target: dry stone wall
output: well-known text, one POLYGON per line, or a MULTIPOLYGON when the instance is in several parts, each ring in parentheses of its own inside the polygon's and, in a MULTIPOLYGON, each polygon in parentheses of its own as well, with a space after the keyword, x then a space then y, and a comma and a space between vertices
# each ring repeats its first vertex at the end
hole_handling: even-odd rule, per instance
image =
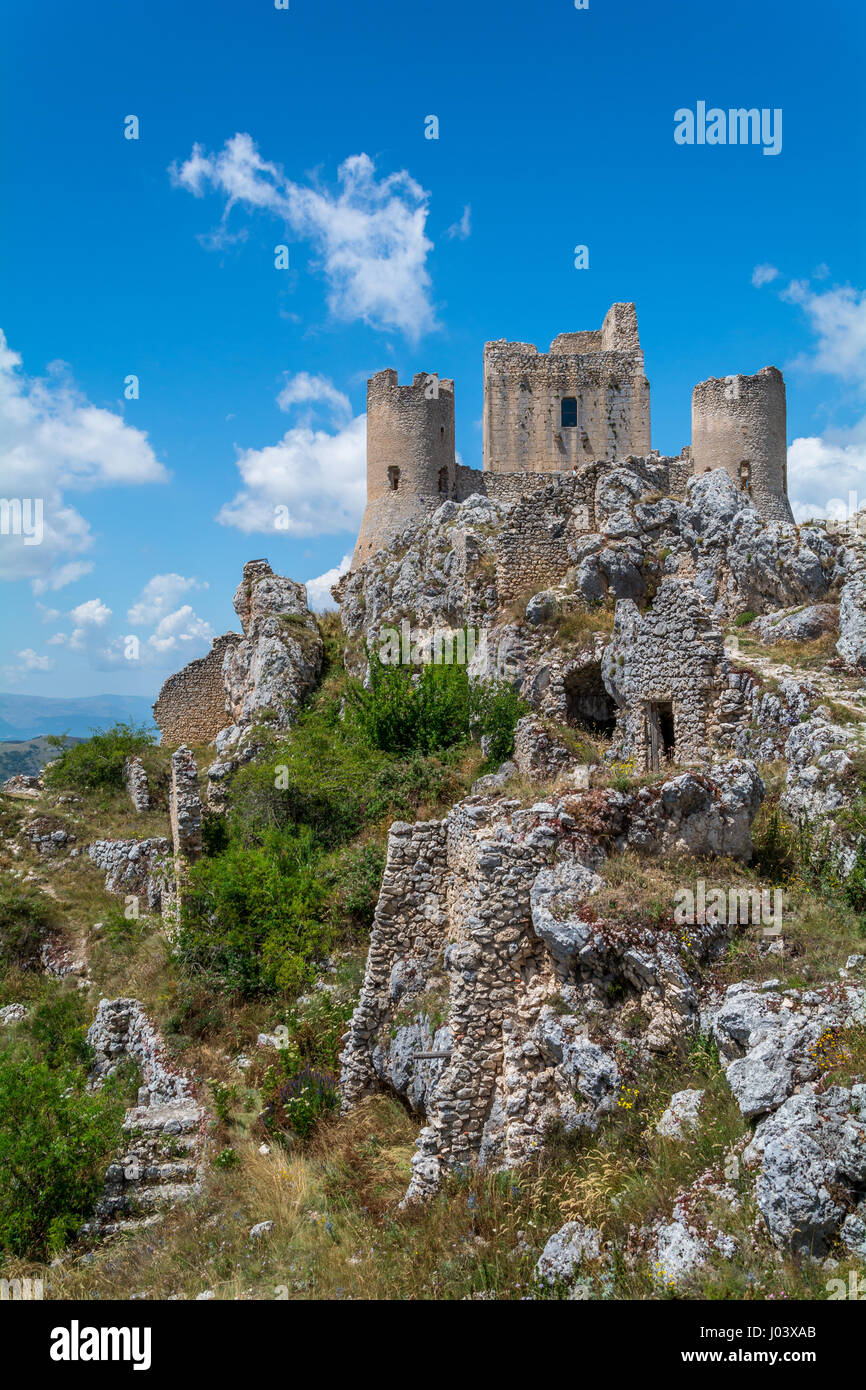
POLYGON ((590 790, 523 809, 518 802, 478 795, 456 805, 444 821, 393 827, 361 999, 343 1043, 341 1086, 344 1109, 378 1089, 394 1089, 425 1115, 407 1200, 436 1190, 443 1168, 476 1162, 512 1166, 539 1148, 550 1123, 592 1128, 618 1101, 621 1078, 616 1037, 635 1010, 647 1015, 645 1047, 660 1051, 697 1024, 698 998, 690 971, 726 941, 728 929, 714 921, 690 933, 687 952, 681 949, 680 934, 649 927, 642 933, 594 913, 606 856, 632 844, 651 854, 676 852, 749 856, 751 823, 764 791, 752 765, 734 761, 700 780, 690 773, 632 795, 590 790))
POLYGON ((153 708, 155 721, 160 729, 161 743, 169 745, 186 743, 205 744, 213 741, 218 733, 232 722, 226 705, 226 690, 223 677, 223 664, 226 657, 242 640, 240 634, 228 633, 215 639, 210 652, 204 657, 195 660, 167 679, 153 708))

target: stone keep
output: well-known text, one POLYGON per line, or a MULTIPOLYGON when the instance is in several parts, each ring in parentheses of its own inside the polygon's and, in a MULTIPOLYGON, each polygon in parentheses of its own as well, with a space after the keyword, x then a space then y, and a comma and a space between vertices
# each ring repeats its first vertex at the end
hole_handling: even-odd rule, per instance
POLYGON ((694 387, 692 399, 692 463, 695 476, 719 468, 724 468, 740 488, 748 493, 763 516, 770 520, 794 521, 787 495, 786 394, 782 373, 770 365, 752 376, 739 375, 705 380, 694 387))
POLYGON ((435 374, 417 373, 411 385, 399 385, 397 372, 389 368, 370 378, 367 388, 367 503, 352 562, 355 569, 395 534, 453 495, 455 471, 454 381, 440 379, 435 374))
POLYGON ((650 399, 634 304, 611 305, 601 330, 562 334, 555 338, 548 354, 540 354, 534 344, 499 341, 486 344, 484 354, 484 469, 503 473, 569 470, 593 460, 622 460, 630 455, 645 456, 650 452, 650 399))

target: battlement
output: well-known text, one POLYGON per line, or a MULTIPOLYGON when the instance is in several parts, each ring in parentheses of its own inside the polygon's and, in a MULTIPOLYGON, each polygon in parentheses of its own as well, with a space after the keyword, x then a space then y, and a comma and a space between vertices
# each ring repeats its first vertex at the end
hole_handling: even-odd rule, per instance
POLYGON ((697 384, 692 394, 692 442, 691 461, 695 475, 723 467, 740 488, 750 496, 764 516, 772 519, 793 520, 787 494, 786 393, 782 374, 775 366, 769 366, 750 376, 737 374, 722 378, 711 378, 697 384))
MULTIPOLYGON (((652 459, 649 389, 634 303, 618 302, 609 307, 601 328, 557 334, 545 354, 533 343, 500 339, 485 343, 483 353, 483 473, 456 463, 454 381, 421 371, 409 383, 401 385, 393 367, 376 373, 367 384, 367 504, 353 560, 353 569, 441 504, 479 490, 511 504, 543 482, 592 466, 610 465, 632 458, 652 459)), ((691 474, 723 466, 768 519, 792 520, 787 496, 785 387, 780 371, 770 366, 753 376, 710 379, 693 388, 692 441, 677 459, 662 460, 669 491, 681 495, 691 474)))

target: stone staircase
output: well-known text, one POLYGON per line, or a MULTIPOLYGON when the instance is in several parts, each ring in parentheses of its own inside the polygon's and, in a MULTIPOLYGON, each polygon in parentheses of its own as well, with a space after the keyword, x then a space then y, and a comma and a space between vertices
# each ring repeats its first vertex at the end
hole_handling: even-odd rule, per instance
POLYGON ((168 1065, 162 1040, 137 1001, 129 999, 102 1000, 88 1035, 96 1054, 90 1085, 99 1087, 124 1056, 132 1056, 141 1068, 142 1082, 135 1105, 127 1111, 122 1127, 124 1140, 121 1150, 107 1169, 104 1188, 92 1220, 85 1225, 83 1233, 104 1237, 154 1224, 164 1214, 201 1193, 205 1167, 206 1113, 194 1097, 189 1077, 168 1065))

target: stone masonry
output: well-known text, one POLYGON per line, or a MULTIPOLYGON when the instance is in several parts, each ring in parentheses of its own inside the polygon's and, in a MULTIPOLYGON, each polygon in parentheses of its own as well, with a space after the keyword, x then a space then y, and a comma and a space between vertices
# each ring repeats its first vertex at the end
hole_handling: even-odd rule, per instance
POLYGON ((185 743, 201 744, 212 742, 218 733, 232 721, 227 709, 223 669, 224 658, 242 641, 240 634, 228 633, 215 639, 210 652, 204 657, 195 660, 166 680, 154 705, 154 719, 160 729, 162 744, 185 743))
MULTIPOLYGON (((682 497, 690 478, 723 467, 765 519, 792 521, 787 495, 785 386, 780 371, 768 366, 752 377, 740 375, 704 381, 693 389, 692 442, 675 458, 662 459, 651 449, 650 398, 634 303, 617 303, 610 307, 601 329, 559 334, 545 355, 532 343, 489 341, 484 348, 483 469, 470 469, 455 456, 455 384, 432 373, 417 373, 410 385, 401 385, 393 368, 378 373, 367 382, 367 503, 351 565, 354 572, 448 500, 463 501, 474 493, 512 505, 555 479, 593 465, 598 469, 638 459, 663 466, 665 492, 682 497)), ((532 536, 524 552, 532 558, 538 537, 532 536)))
POLYGON ((540 1145, 548 1124, 562 1120, 568 1129, 596 1126, 601 1116, 616 1106, 621 1078, 615 1056, 595 1040, 616 996, 648 1018, 645 1047, 659 1051, 696 1024, 698 1003, 690 969, 722 944, 728 930, 713 922, 692 933, 684 955, 678 933, 605 921, 592 907, 606 856, 630 845, 655 855, 681 851, 749 857, 751 823, 764 791, 752 764, 734 761, 702 779, 689 773, 633 794, 587 791, 522 809, 519 802, 478 795, 456 805, 443 821, 392 825, 382 891, 376 910, 364 986, 343 1045, 341 1087, 345 1110, 376 1089, 394 1089, 426 1116, 407 1198, 424 1197, 436 1189, 443 1168, 477 1162, 512 1167, 540 1145))

